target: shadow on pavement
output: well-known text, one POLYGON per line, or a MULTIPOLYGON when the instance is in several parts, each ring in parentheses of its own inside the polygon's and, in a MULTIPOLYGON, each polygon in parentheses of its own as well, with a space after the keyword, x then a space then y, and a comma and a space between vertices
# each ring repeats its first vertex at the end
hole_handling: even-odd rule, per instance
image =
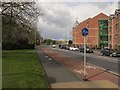
POLYGON ((103 71, 92 76, 87 78, 88 81, 89 79, 97 76, 104 73, 109 71, 111 69, 107 69, 103 71))

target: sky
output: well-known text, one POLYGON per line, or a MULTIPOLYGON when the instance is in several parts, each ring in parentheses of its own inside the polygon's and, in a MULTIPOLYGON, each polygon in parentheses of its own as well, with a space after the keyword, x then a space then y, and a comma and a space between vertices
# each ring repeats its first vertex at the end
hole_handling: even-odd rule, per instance
MULTIPOLYGON (((60 40, 67 39, 72 39, 72 27, 73 27, 76 20, 79 20, 77 21, 81 22, 88 18, 91 18, 100 13, 105 13, 107 15, 114 14, 115 10, 118 6, 117 2, 37 2, 37 6, 41 9, 44 14, 45 15, 42 15, 38 18, 37 29, 41 35, 44 39, 48 38, 60 40)), ((112 0, 108 0, 110 1, 112 1, 112 0)))

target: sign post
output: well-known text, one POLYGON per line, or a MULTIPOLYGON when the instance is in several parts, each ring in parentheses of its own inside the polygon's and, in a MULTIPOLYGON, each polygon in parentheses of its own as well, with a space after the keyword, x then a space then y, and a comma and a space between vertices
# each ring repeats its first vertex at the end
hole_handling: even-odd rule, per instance
POLYGON ((82 34, 84 37, 84 79, 82 79, 86 81, 86 37, 88 34, 88 29, 87 28, 83 28, 82 33, 82 34))
POLYGON ((84 36, 84 80, 86 80, 86 36, 84 36))

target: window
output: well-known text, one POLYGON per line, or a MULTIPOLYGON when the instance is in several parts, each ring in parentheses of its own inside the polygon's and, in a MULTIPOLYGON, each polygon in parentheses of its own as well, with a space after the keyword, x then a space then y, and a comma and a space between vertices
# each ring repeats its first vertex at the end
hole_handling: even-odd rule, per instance
POLYGON ((112 32, 112 27, 110 27, 109 31, 112 32))
POLYGON ((115 34, 115 38, 119 37, 118 36, 118 34, 115 34))
POLYGON ((89 22, 86 23, 87 27, 88 29, 89 27, 89 22))
POLYGON ((118 25, 117 23, 115 26, 116 30, 118 26, 118 25))
POLYGON ((109 47, 112 48, 112 46, 113 45, 109 44, 109 47))
POLYGON ((109 38, 110 42, 112 39, 111 35, 109 38))

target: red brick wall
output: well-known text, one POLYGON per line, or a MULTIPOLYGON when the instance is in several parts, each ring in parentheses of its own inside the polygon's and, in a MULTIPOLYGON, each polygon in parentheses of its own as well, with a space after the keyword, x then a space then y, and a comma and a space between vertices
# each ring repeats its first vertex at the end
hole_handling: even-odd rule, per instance
POLYGON ((112 46, 113 42, 112 44, 113 41, 112 36, 113 38, 112 33, 113 32, 112 25, 112 20, 111 19, 112 17, 110 15, 108 25, 109 26, 108 29, 108 45, 111 49, 113 45, 112 46), (111 39, 110 41, 110 37, 111 35, 111 39), (110 29, 111 29, 111 30, 110 31, 110 29))
MULTIPOLYGON (((81 34, 82 29, 86 27, 86 25, 88 28, 89 32, 89 36, 88 34, 87 39, 86 41, 89 46, 95 47, 97 45, 98 47, 98 20, 101 19, 108 19, 108 16, 102 13, 101 13, 96 16, 92 18, 89 18, 80 23, 79 26, 77 26, 74 31, 75 32, 77 32, 77 38, 76 43, 77 41, 78 45, 82 45, 84 43, 83 36, 81 34), (88 22, 88 26, 87 25, 87 21, 88 22)), ((73 38, 75 38, 74 36, 73 38)))
POLYGON ((115 18, 112 19, 113 23, 112 22, 113 31, 112 36, 113 34, 113 40, 112 45, 113 43, 113 49, 117 49, 120 50, 120 13, 117 17, 115 14, 115 18))

